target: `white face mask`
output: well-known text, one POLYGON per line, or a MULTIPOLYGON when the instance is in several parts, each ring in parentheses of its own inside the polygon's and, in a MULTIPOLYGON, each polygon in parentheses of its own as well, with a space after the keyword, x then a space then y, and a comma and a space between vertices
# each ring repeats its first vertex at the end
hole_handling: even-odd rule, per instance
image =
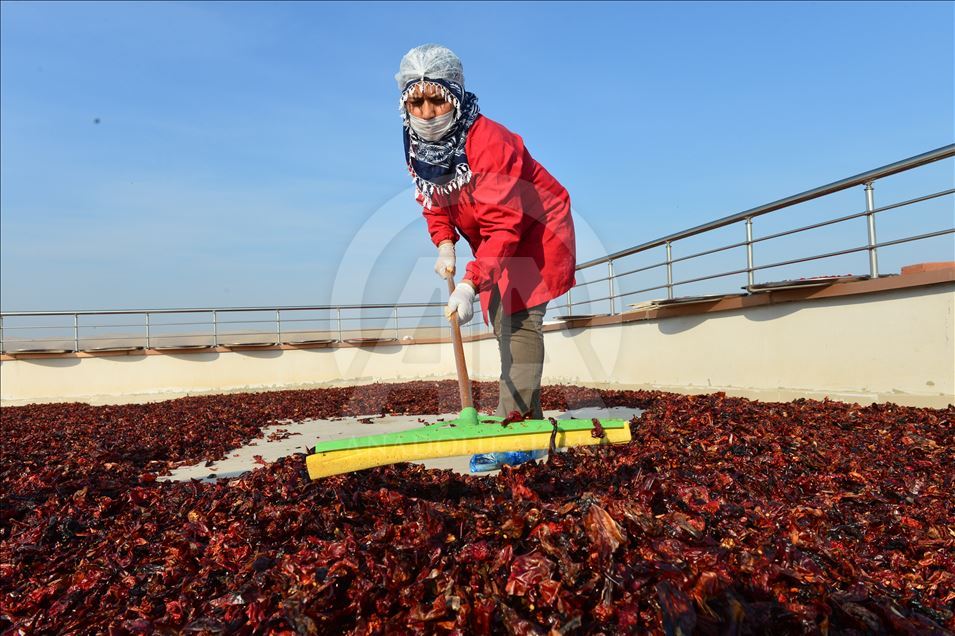
POLYGON ((409 113, 408 114, 410 125, 417 135, 428 141, 436 141, 440 139, 450 130, 454 123, 456 113, 454 109, 445 114, 440 115, 428 120, 419 118, 409 113))

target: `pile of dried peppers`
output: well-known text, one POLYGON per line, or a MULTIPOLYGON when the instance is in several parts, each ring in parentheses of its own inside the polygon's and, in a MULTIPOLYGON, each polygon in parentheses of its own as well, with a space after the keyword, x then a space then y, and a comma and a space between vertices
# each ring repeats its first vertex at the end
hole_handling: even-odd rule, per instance
MULTIPOLYGON (((294 420, 390 413, 430 414, 455 411, 456 387, 451 381, 187 398, 154 404, 115 406, 60 404, 3 408, 0 415, 0 631, 7 633, 329 633, 613 633, 647 631, 674 633, 949 633, 955 629, 955 459, 953 453, 955 410, 803 400, 771 404, 717 394, 690 396, 644 391, 606 391, 563 386, 544 388, 544 409, 597 405, 638 407, 646 410, 632 421, 633 443, 610 448, 585 447, 554 455, 553 462, 507 469, 495 478, 471 477, 404 464, 311 482, 299 454, 238 477, 213 483, 156 481, 176 465, 217 459, 261 434, 264 426, 294 420)), ((479 407, 496 402, 494 384, 475 384, 479 407)))

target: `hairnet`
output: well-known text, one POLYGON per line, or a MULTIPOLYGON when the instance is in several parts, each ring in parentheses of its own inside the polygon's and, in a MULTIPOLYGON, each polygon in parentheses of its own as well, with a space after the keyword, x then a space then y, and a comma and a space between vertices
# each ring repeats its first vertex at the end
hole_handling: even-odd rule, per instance
POLYGON ((424 44, 410 50, 401 60, 398 72, 395 77, 399 90, 404 91, 408 83, 415 80, 421 81, 426 77, 433 79, 442 79, 459 84, 463 89, 464 83, 463 67, 459 58, 449 49, 443 46, 435 44, 424 44))

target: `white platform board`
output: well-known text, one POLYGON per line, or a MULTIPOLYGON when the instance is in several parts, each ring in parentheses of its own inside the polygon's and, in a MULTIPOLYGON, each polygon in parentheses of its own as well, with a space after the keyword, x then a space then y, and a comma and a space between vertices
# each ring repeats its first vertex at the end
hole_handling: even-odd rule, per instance
MULTIPOLYGON (((288 455, 303 453, 316 442, 402 431, 423 426, 441 420, 451 420, 458 416, 455 412, 440 415, 422 416, 367 416, 336 419, 316 419, 274 425, 263 430, 263 438, 257 439, 242 447, 229 452, 227 458, 207 466, 203 463, 175 468, 171 475, 159 479, 183 481, 193 479, 205 481, 238 477, 244 473, 288 455), (270 435, 286 431, 290 436, 284 439, 268 440, 270 435), (361 422, 370 419, 370 423, 361 422)), ((545 417, 555 417, 559 419, 630 419, 643 413, 641 409, 624 407, 600 408, 596 406, 569 411, 545 411, 545 417)), ((450 469, 462 474, 469 474, 470 455, 426 460, 419 462, 429 468, 440 469, 450 469)), ((497 471, 477 473, 483 475, 494 475, 497 471)))

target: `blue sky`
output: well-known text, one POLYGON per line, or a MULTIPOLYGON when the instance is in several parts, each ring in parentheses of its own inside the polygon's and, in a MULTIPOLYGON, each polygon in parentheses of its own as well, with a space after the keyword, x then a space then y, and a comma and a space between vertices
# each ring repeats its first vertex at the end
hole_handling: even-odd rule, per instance
MULTIPOLYGON (((589 259, 953 142, 953 3, 587 3, 451 4, 161 3, 3 2, 0 16, 0 305, 5 311, 30 310, 277 305, 428 300, 441 294, 430 268, 433 253, 404 168, 394 75, 400 58, 411 46, 432 41, 450 46, 464 61, 467 87, 478 95, 483 113, 521 135, 533 155, 569 189, 580 228, 579 258, 589 259)), ((878 202, 953 186, 951 160, 877 187, 878 202)), ((879 237, 952 226, 952 197, 884 222, 879 237)), ((863 208, 862 189, 757 226, 757 234, 863 208)), ((883 256, 887 272, 907 261, 952 259, 952 237, 883 256)), ((818 273, 862 273, 863 258, 831 264, 818 273)), ((830 238, 856 244, 865 237, 856 226, 830 238)), ((781 260, 789 247, 761 248, 765 260, 781 260)))

